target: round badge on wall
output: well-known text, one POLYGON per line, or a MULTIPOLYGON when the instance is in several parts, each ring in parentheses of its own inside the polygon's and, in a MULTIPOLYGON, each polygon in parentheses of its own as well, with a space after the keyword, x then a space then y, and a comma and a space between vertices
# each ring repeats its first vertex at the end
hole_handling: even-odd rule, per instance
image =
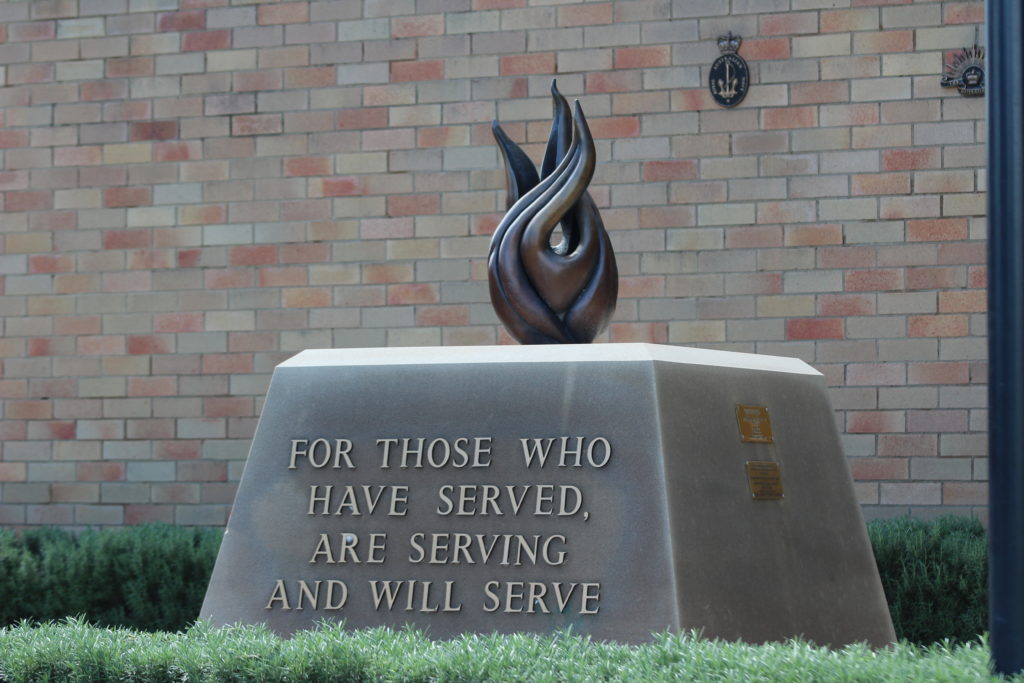
POLYGON ((965 48, 953 59, 952 63, 947 64, 941 82, 942 87, 956 87, 962 96, 982 96, 985 92, 985 49, 976 45, 971 48, 965 48))
POLYGON ((712 95, 716 102, 724 107, 731 108, 739 104, 744 98, 749 88, 750 78, 748 65, 738 53, 742 40, 740 36, 734 36, 730 31, 727 35, 718 37, 719 50, 723 53, 712 63, 709 74, 709 87, 712 95))

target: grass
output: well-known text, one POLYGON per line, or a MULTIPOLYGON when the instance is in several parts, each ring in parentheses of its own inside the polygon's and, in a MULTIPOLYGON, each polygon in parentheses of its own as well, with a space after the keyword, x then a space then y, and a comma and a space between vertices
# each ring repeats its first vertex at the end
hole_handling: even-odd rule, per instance
POLYGON ((834 651, 798 641, 757 646, 700 639, 691 634, 657 636, 652 643, 638 646, 599 643, 564 632, 553 636, 512 635, 466 636, 434 643, 418 631, 379 629, 347 632, 342 626, 326 624, 284 640, 259 627, 211 628, 201 623, 179 633, 148 633, 125 629, 102 629, 75 619, 38 625, 22 624, 0 630, 0 681, 7 683, 34 681, 190 681, 318 682, 339 681, 781 681, 785 682, 972 681, 1003 680, 989 675, 987 645, 983 639, 964 644, 943 643, 925 647, 903 643, 878 651, 860 645, 834 651))

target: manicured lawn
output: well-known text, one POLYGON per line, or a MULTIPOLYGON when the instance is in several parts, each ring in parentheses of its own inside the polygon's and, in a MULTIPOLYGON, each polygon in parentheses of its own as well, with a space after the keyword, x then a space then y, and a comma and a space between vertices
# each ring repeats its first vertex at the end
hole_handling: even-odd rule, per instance
POLYGON ((660 636, 651 644, 636 646, 596 643, 567 633, 545 638, 530 636, 464 636, 456 640, 436 643, 413 631, 374 630, 349 632, 330 624, 285 640, 254 626, 213 630, 201 624, 181 633, 153 633, 93 627, 71 619, 60 624, 22 625, 0 630, 0 681, 286 681, 290 682, 355 681, 784 681, 788 682, 969 681, 999 680, 989 674, 987 646, 981 640, 963 645, 935 645, 925 648, 904 643, 878 652, 859 645, 835 652, 798 641, 760 646, 707 641, 689 636, 660 636))

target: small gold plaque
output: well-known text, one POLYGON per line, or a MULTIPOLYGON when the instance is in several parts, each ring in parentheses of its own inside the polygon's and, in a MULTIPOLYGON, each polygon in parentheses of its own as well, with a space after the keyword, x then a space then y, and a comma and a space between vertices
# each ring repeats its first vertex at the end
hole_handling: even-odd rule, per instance
POLYGON ((742 442, 755 443, 773 443, 773 436, 770 418, 766 406, 760 406, 736 405, 736 417, 742 442))
POLYGON ((781 500, 784 496, 780 469, 778 463, 771 461, 747 461, 746 466, 749 486, 754 500, 781 500))

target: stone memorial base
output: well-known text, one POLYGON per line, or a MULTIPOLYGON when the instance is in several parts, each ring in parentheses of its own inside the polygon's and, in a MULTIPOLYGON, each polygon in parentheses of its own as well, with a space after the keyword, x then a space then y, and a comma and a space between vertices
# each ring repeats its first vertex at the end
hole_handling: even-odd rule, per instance
POLYGON ((655 632, 700 629, 705 637, 761 642, 800 636, 828 646, 863 641, 881 647, 895 636, 821 374, 797 359, 642 344, 411 348, 306 351, 277 366, 201 614, 216 625, 263 622, 284 635, 326 619, 343 620, 352 628, 413 624, 438 639, 466 632, 548 632, 565 628, 600 639, 639 643, 655 632))

